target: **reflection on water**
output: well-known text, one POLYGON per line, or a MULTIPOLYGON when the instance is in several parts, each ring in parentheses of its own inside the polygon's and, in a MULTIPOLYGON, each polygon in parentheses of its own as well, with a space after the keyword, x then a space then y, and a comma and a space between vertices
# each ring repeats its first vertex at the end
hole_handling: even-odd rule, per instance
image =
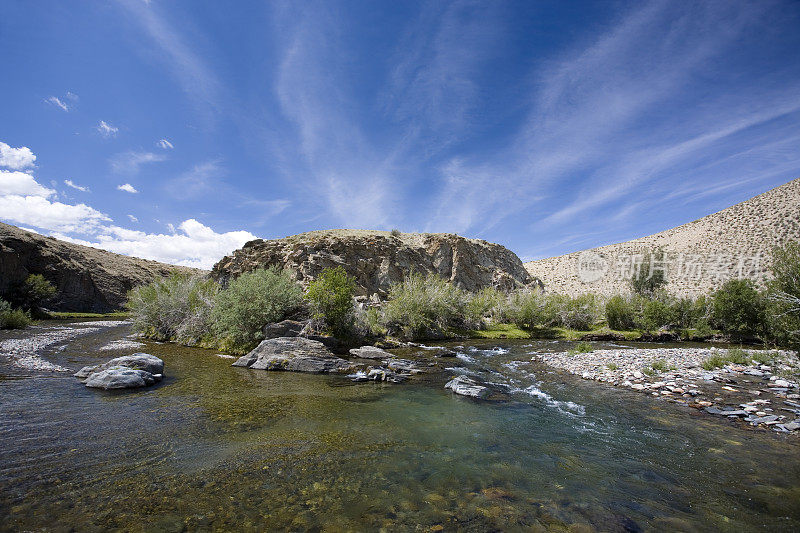
MULTIPOLYGON (((577 380, 530 362, 529 351, 546 348, 544 343, 493 341, 460 346, 461 357, 448 361, 451 371, 401 385, 353 384, 340 377, 265 372, 230 367, 230 362, 209 351, 149 343, 145 350, 165 359, 167 378, 156 387, 145 391, 109 393, 87 390, 69 376, 40 373, 0 382, 0 529, 152 530, 211 529, 439 530, 540 529, 566 530, 569 526, 601 531, 670 530, 797 530, 800 526, 800 448, 792 438, 743 431, 711 418, 644 397, 577 380), (481 403, 454 396, 441 386, 455 372, 476 373, 506 393, 506 401, 481 403)), ((97 349, 127 334, 124 327, 73 340, 64 350, 46 354, 50 361, 73 369, 117 354, 97 349)), ((0 374, 20 377, 19 373, 0 368, 0 374)))

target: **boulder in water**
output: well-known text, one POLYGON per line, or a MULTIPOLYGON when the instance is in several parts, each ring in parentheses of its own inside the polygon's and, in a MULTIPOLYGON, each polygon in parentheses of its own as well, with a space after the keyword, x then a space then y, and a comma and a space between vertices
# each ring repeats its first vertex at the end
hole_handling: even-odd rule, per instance
POLYGON ((267 370, 278 370, 300 372, 319 373, 344 372, 349 370, 353 367, 349 362, 332 354, 322 342, 300 337, 281 337, 262 341, 253 351, 233 362, 233 366, 267 370))
POLYGON ((85 378, 84 383, 86 387, 99 388, 106 390, 113 389, 136 388, 152 385, 162 379, 163 375, 164 364, 162 360, 149 354, 137 353, 129 356, 118 357, 100 365, 86 366, 73 375, 79 378, 85 378))
POLYGON ((490 390, 487 386, 482 385, 473 379, 463 375, 460 375, 449 381, 445 384, 445 388, 452 390, 454 393, 478 399, 484 399, 490 394, 490 390))
POLYGON ((390 353, 380 348, 373 346, 361 346, 363 347, 350 349, 349 352, 352 356, 364 359, 378 359, 382 360, 391 358, 392 356, 390 353))

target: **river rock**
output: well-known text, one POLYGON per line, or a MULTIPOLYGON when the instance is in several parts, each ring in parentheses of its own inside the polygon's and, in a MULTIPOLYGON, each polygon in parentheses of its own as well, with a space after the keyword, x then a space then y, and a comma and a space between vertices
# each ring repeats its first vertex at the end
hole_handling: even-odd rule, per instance
POLYGON ((145 387, 153 384, 161 380, 163 375, 164 364, 162 360, 152 355, 144 353, 138 353, 128 356, 117 357, 101 365, 87 366, 75 373, 76 377, 85 378, 84 385, 90 388, 100 388, 106 390, 145 387))
POLYGON ((366 359, 378 359, 382 360, 391 358, 392 356, 390 353, 380 348, 373 346, 361 346, 363 347, 350 349, 349 353, 355 357, 366 359))
POLYGON ((74 374, 75 377, 82 378, 87 378, 91 374, 100 372, 115 367, 122 367, 144 371, 154 375, 159 374, 163 374, 164 364, 161 359, 152 355, 144 353, 136 353, 131 355, 114 358, 105 363, 98 365, 84 367, 74 374))
POLYGON ((129 368, 122 366, 118 366, 92 373, 84 382, 85 386, 91 388, 100 388, 106 390, 114 389, 137 388, 151 385, 161 380, 162 374, 152 374, 143 370, 129 368))
POLYGON ((281 337, 262 341, 253 351, 233 362, 233 366, 255 369, 318 373, 345 372, 353 366, 347 361, 332 354, 323 343, 302 337, 281 337))
POLYGON ((445 384, 445 388, 453 391, 454 393, 478 399, 482 399, 488 396, 490 392, 489 388, 466 376, 460 375, 449 381, 445 384))

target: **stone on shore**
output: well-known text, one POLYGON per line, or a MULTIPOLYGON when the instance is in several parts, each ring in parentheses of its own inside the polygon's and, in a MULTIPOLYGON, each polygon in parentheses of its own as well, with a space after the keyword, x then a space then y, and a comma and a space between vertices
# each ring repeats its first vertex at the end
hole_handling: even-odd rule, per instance
POLYGON ((457 394, 478 399, 486 398, 491 393, 489 388, 466 376, 461 375, 456 377, 445 384, 445 388, 451 390, 457 394))
POLYGON ((347 361, 333 355, 323 343, 302 337, 281 337, 262 341, 254 350, 234 362, 233 366, 255 369, 315 373, 334 373, 345 372, 351 369, 352 365, 347 361))

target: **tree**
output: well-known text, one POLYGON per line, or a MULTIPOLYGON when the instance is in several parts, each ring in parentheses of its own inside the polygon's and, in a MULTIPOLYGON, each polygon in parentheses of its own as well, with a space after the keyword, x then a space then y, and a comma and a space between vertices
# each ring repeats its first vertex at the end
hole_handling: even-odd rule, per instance
POLYGON ((47 315, 41 311, 41 306, 54 296, 57 291, 56 287, 51 283, 41 274, 31 274, 23 281, 12 284, 9 290, 9 300, 13 305, 29 312, 34 315, 47 315))
POLYGON ((322 320, 330 333, 338 337, 346 337, 351 335, 353 331, 354 316, 353 307, 353 298, 356 286, 355 279, 346 272, 343 267, 325 269, 309 286, 305 298, 311 307, 314 318, 322 320))
POLYGON ((739 336, 757 336, 764 333, 767 315, 767 302, 763 294, 759 292, 754 283, 748 279, 733 279, 728 281, 712 295, 712 318, 717 327, 727 333, 739 336))
POLYGON ((634 272, 634 276, 631 280, 631 288, 635 293, 643 296, 650 297, 667 283, 666 274, 665 253, 660 249, 654 252, 650 252, 643 254, 641 263, 638 264, 639 268, 634 272))

